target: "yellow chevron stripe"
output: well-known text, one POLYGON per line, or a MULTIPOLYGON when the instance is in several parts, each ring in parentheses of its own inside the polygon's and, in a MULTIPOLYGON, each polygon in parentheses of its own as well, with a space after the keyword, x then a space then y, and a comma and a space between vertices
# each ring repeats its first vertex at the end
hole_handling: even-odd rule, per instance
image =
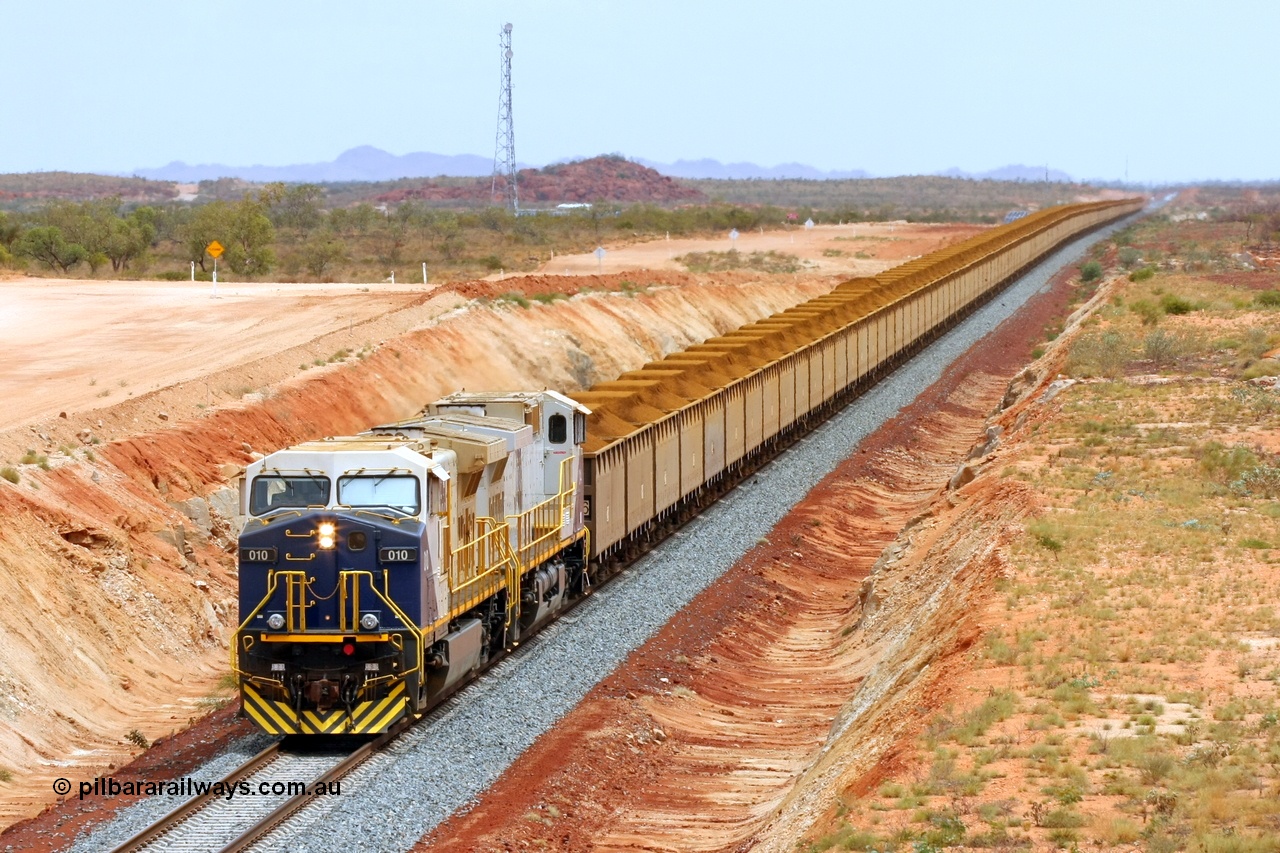
POLYGON ((352 715, 352 726, 363 734, 371 734, 381 730, 376 727, 378 721, 387 719, 387 711, 396 708, 398 703, 404 703, 404 681, 397 681, 389 695, 380 699, 376 702, 362 702, 356 709, 355 715, 352 715))
POLYGON ((287 716, 281 716, 277 711, 278 703, 267 700, 247 683, 244 687, 245 703, 246 707, 256 711, 255 717, 267 731, 277 734, 297 734, 296 721, 288 718, 292 716, 291 708, 286 710, 287 716))
POLYGON ((372 717, 382 715, 390 704, 403 699, 406 693, 404 682, 397 682, 387 696, 375 702, 362 703, 357 707, 353 716, 354 721, 357 726, 362 726, 372 717))
POLYGON ((327 712, 323 718, 317 712, 308 710, 303 713, 303 719, 304 725, 310 728, 315 734, 327 734, 334 733, 341 724, 345 715, 341 709, 327 712))
POLYGON ((379 700, 363 702, 356 705, 350 718, 342 708, 323 713, 308 709, 297 716, 287 702, 267 700, 247 683, 242 687, 242 703, 246 711, 262 730, 270 734, 331 734, 345 731, 361 734, 380 733, 406 713, 405 702, 407 691, 404 682, 396 682, 389 695, 379 700))
POLYGON ((299 733, 298 729, 294 722, 280 716, 277 712, 277 708, 286 709, 290 717, 293 712, 281 703, 277 703, 267 700, 259 694, 249 684, 243 684, 242 689, 242 705, 263 730, 271 734, 278 734, 282 735, 299 733))
POLYGON ((361 706, 353 716, 353 725, 362 729, 372 720, 383 714, 388 706, 396 701, 393 697, 387 697, 375 703, 368 703, 361 706))
POLYGON ((403 702, 392 704, 386 714, 374 721, 364 728, 363 733, 371 734, 384 732, 397 720, 408 712, 403 702))

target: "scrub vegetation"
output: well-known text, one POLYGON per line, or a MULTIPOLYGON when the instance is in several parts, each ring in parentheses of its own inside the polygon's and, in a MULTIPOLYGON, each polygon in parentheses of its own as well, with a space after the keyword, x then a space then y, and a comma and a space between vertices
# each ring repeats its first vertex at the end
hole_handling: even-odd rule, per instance
POLYGON ((1071 348, 1066 372, 1078 381, 1054 399, 1055 414, 1028 427, 1000 475, 1029 483, 1039 500, 1038 512, 1005 555, 1008 568, 983 619, 988 632, 969 653, 970 695, 954 706, 936 709, 903 770, 863 796, 846 795, 824 834, 801 841, 798 850, 932 851, 951 846, 1012 849, 1139 849, 1151 851, 1280 851, 1280 430, 1280 309, 1274 304, 1280 273, 1215 264, 1213 247, 1195 261, 1216 225, 1156 219, 1121 234, 1106 257, 1153 273, 1122 283, 1071 348))

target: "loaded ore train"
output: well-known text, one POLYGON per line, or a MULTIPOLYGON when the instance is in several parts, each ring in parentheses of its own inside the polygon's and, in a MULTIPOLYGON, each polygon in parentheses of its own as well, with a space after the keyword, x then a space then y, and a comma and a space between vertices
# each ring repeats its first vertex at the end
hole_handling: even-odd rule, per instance
POLYGON ((617 567, 703 507, 770 456, 975 308, 1015 275, 1069 239, 1140 209, 1142 201, 1133 199, 1052 207, 882 273, 842 283, 830 293, 568 397, 553 391, 454 394, 428 405, 419 416, 350 436, 311 441, 276 452, 248 466, 242 483, 243 528, 239 540, 239 627, 233 641, 232 666, 240 686, 243 710, 262 730, 276 734, 378 733, 422 713, 579 598, 617 567))

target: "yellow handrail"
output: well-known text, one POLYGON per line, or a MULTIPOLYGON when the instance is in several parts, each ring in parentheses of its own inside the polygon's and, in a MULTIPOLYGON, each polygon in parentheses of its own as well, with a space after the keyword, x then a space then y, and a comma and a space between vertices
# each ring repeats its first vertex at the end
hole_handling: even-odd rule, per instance
MULTIPOLYGON (((305 572, 299 571, 269 571, 268 576, 268 583, 265 595, 242 622, 236 630, 235 635, 238 636, 249 627, 250 623, 266 605, 276 592, 279 578, 283 577, 291 583, 296 575, 305 585, 305 572)), ((237 644, 234 640, 231 644, 231 666, 233 673, 238 673, 238 649, 237 644)))
POLYGON ((417 660, 414 668, 420 675, 424 675, 423 632, 415 623, 395 602, 391 597, 377 588, 373 574, 367 570, 342 570, 339 577, 339 586, 342 591, 340 599, 344 604, 339 616, 340 622, 346 623, 345 601, 349 598, 353 603, 351 622, 353 631, 359 620, 359 581, 361 577, 368 578, 369 587, 375 595, 397 618, 404 625, 417 641, 417 660), (348 597, 347 588, 349 582, 353 588, 352 594, 348 597))
POLYGON ((535 566, 559 550, 563 542, 560 533, 567 521, 571 521, 577 484, 573 476, 573 466, 578 458, 572 455, 561 461, 557 494, 519 514, 506 517, 508 525, 512 525, 516 532, 516 553, 524 567, 535 566))
POLYGON ((494 593, 505 585, 512 589, 517 588, 521 568, 520 561, 510 548, 508 525, 489 517, 476 517, 477 537, 446 552, 448 557, 447 574, 452 600, 452 610, 464 609, 494 593))

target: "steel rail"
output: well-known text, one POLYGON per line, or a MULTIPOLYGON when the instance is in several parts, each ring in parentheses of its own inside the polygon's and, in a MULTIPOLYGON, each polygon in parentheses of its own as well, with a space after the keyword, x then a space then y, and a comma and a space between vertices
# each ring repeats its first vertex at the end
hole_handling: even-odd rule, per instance
POLYGON ((219 797, 218 790, 224 790, 260 769, 279 755, 280 742, 277 741, 250 758, 226 775, 217 783, 211 784, 208 790, 195 796, 179 805, 154 823, 110 851, 110 853, 133 853, 154 842, 219 797))
POLYGON ((249 847, 288 819, 310 801, 317 786, 323 784, 328 785, 343 777, 401 734, 417 720, 406 719, 375 739, 364 744, 315 779, 302 793, 296 794, 283 802, 272 811, 246 830, 241 835, 221 849, 218 853, 238 853, 249 847))

